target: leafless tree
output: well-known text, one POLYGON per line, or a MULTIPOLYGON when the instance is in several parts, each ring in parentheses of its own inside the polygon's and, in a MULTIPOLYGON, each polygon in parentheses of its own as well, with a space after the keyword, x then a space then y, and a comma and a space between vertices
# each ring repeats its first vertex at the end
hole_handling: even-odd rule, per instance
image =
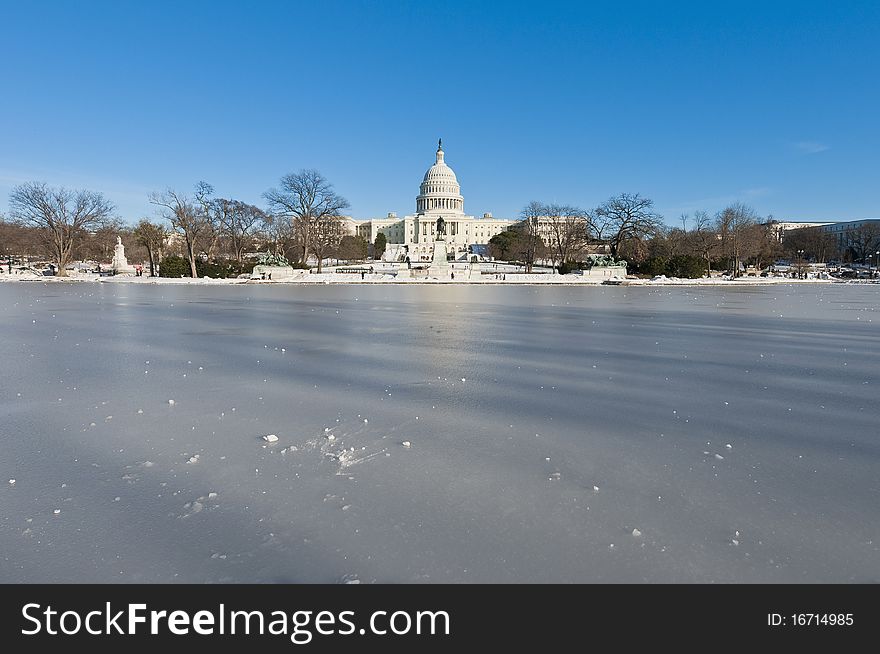
POLYGON ((220 233, 228 237, 235 261, 241 262, 245 249, 252 247, 255 238, 266 218, 266 214, 258 207, 236 200, 218 198, 211 202, 209 208, 214 217, 220 233))
POLYGON ((748 231, 757 224, 757 216, 752 208, 741 202, 735 202, 721 211, 716 218, 717 229, 720 236, 723 253, 732 263, 732 276, 737 278, 744 253, 748 257, 747 248, 750 244, 746 236, 748 231))
POLYGON ((146 219, 142 219, 134 229, 133 234, 137 242, 147 250, 151 277, 156 276, 156 267, 159 257, 167 239, 167 233, 162 225, 152 223, 146 219))
POLYGON ((653 201, 638 194, 629 194, 625 193, 611 198, 595 210, 591 221, 596 237, 609 245, 612 256, 618 257, 623 244, 630 240, 642 241, 652 236, 662 228, 662 219, 653 209, 653 201))
POLYGON ((339 216, 327 216, 321 219, 313 221, 310 240, 311 246, 311 250, 314 254, 317 260, 317 272, 321 274, 323 259, 328 258, 337 254, 337 248, 342 238, 345 234, 342 221, 339 216))
POLYGON ((769 224, 758 222, 745 228, 743 232, 741 241, 742 245, 741 252, 744 258, 753 264, 757 270, 761 270, 778 257, 782 252, 782 248, 775 234, 775 229, 769 224))
POLYGON ((520 234, 521 251, 520 253, 525 266, 525 273, 531 273, 536 259, 544 254, 544 246, 540 231, 540 219, 546 215, 546 207, 541 203, 533 200, 520 212, 521 220, 516 227, 520 234))
POLYGON ((658 230, 648 244, 648 251, 650 256, 655 257, 671 258, 679 255, 690 254, 690 245, 688 233, 683 229, 676 227, 665 227, 658 230))
POLYGON ((76 260, 95 260, 101 262, 110 262, 113 256, 117 236, 122 237, 124 245, 129 228, 119 218, 109 218, 98 227, 85 233, 75 246, 71 257, 76 260))
POLYGON ((711 276, 711 262, 713 257, 717 256, 720 246, 720 240, 719 235, 712 222, 712 220, 707 211, 696 211, 694 215, 694 228, 690 234, 692 239, 695 254, 705 260, 707 269, 707 274, 711 276))
POLYGON ((74 248, 87 232, 98 228, 107 221, 114 210, 114 205, 100 193, 84 190, 75 191, 62 188, 52 188, 43 183, 29 182, 13 188, 10 194, 11 217, 21 224, 35 228, 57 267, 59 276, 67 276, 66 267, 70 263, 74 248))
POLYGON ((7 221, 0 216, 0 249, 7 260, 7 271, 11 272, 15 258, 21 263, 25 262, 25 258, 36 256, 43 248, 42 242, 38 235, 36 228, 24 225, 11 221, 7 221))
POLYGON ((880 250, 880 222, 865 222, 860 225, 851 228, 846 231, 844 235, 844 240, 845 246, 849 251, 853 261, 867 263, 869 259, 876 251, 880 250))
POLYGON ((543 218, 549 248, 554 265, 557 261, 561 264, 574 261, 584 250, 590 239, 590 219, 582 209, 567 205, 549 204, 542 207, 543 218))
POLYGON ((315 250, 316 246, 326 251, 328 239, 335 238, 339 227, 338 220, 343 210, 349 206, 348 202, 334 191, 332 185, 317 170, 303 170, 297 173, 285 175, 280 181, 279 188, 270 189, 264 195, 276 220, 283 219, 287 221, 301 250, 301 260, 306 263, 310 254, 313 250, 318 258, 319 271, 321 266, 321 258, 315 250))
POLYGON ((275 254, 288 258, 288 252, 296 247, 294 235, 292 229, 291 222, 286 218, 282 216, 276 217, 270 214, 266 214, 260 227, 260 230, 265 237, 267 250, 275 254))
POLYGON ((210 261, 215 259, 219 242, 222 236, 220 225, 220 218, 218 214, 216 201, 213 197, 214 187, 207 182, 201 181, 196 185, 194 197, 196 205, 207 222, 207 227, 202 244, 204 253, 210 261))
POLYGON ((197 195, 195 202, 189 199, 186 195, 170 189, 160 194, 156 193, 151 195, 150 202, 162 208, 165 219, 169 221, 173 229, 183 236, 186 248, 186 257, 190 264, 191 277, 198 278, 195 261, 197 252, 201 244, 205 244, 213 238, 214 230, 209 217, 203 209, 205 199, 203 195, 205 190, 200 184, 196 191, 197 195))
POLYGON ((820 227, 807 227, 785 231, 782 246, 787 256, 792 259, 801 249, 809 257, 819 263, 825 263, 828 259, 839 255, 837 241, 834 236, 820 227))

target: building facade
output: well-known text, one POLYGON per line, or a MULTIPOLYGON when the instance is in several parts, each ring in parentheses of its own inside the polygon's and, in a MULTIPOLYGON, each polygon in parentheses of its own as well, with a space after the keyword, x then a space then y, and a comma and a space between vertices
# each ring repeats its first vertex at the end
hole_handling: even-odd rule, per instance
POLYGON ((822 227, 834 224, 830 222, 800 221, 783 221, 773 220, 766 223, 766 225, 773 234, 778 242, 783 242, 785 237, 786 232, 798 229, 803 229, 817 227, 822 227))
POLYGON ((445 239, 447 250, 456 259, 465 259, 472 251, 472 246, 485 246, 494 235, 506 230, 518 221, 493 218, 491 213, 484 213, 481 218, 465 214, 464 201, 459 183, 454 172, 446 163, 441 141, 436 152, 435 162, 425 173, 416 198, 416 212, 400 218, 394 213, 389 213, 386 218, 356 221, 349 228, 372 244, 380 232, 384 234, 388 245, 384 258, 388 260, 404 260, 407 256, 413 262, 430 261, 433 254, 433 244, 436 239, 436 224, 439 217, 444 218, 446 229, 445 239))

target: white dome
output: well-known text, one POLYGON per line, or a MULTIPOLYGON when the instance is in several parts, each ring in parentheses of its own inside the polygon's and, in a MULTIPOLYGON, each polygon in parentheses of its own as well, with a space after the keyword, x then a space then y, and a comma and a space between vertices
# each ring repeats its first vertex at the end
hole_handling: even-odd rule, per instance
POLYGON ((420 189, 420 193, 417 197, 417 213, 463 213, 463 198, 460 193, 460 186, 453 170, 445 163, 441 140, 438 146, 435 164, 430 167, 425 174, 420 189))

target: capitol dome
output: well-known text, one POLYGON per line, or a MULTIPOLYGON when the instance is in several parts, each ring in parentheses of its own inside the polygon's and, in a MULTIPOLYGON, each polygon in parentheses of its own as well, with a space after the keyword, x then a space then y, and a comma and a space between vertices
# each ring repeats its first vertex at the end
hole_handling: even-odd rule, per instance
POLYGON ((460 186, 453 170, 445 163, 441 140, 438 144, 435 163, 427 171, 420 186, 420 192, 417 198, 417 213, 463 213, 463 198, 460 193, 460 186))

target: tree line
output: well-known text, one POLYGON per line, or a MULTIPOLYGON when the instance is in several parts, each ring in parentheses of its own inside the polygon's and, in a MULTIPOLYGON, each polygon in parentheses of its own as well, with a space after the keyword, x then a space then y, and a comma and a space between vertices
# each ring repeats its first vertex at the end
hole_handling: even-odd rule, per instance
MULTIPOLYGON (((189 194, 171 188, 151 194, 149 199, 166 222, 158 223, 146 218, 129 228, 115 215, 115 205, 98 192, 50 187, 42 182, 30 182, 14 187, 10 194, 10 221, 0 216, 0 243, 8 260, 43 254, 55 263, 58 275, 65 276, 69 265, 76 260, 109 260, 117 235, 121 236, 130 260, 149 261, 150 275, 156 275, 161 259, 178 255, 185 273, 197 278, 200 262, 229 262, 229 270, 246 271, 245 254, 260 250, 289 259, 293 265, 307 267, 314 258, 319 273, 324 259, 364 260, 371 245, 362 238, 344 233, 342 213, 350 205, 317 170, 304 170, 281 177, 279 184, 263 193, 266 209, 235 199, 217 196, 212 185, 200 181, 189 194)), ((871 222, 845 233, 843 243, 818 228, 791 230, 780 242, 772 217, 762 218, 743 202, 732 203, 713 216, 704 210, 681 216, 682 228, 666 226, 649 198, 624 192, 588 211, 572 205, 532 201, 522 209, 518 223, 489 240, 489 254, 499 260, 522 262, 529 273, 539 262, 565 271, 588 264, 591 254, 604 254, 627 261, 632 272, 696 277, 720 270, 739 276, 748 265, 761 269, 780 256, 799 261, 867 261, 880 250, 880 225, 871 222)), ((380 257, 387 244, 381 232, 372 246, 373 256, 380 257)))
POLYGON ((199 261, 230 261, 242 265, 246 253, 262 250, 287 258, 296 265, 307 266, 311 257, 316 258, 319 273, 324 259, 331 257, 350 260, 366 259, 368 244, 364 239, 343 233, 342 212, 350 205, 320 173, 313 169, 283 176, 278 186, 265 192, 266 210, 239 200, 217 196, 212 185, 200 181, 189 194, 172 188, 152 193, 149 199, 166 222, 160 223, 143 217, 135 227, 128 227, 114 215, 116 208, 103 194, 91 191, 54 188, 40 182, 30 182, 14 187, 10 194, 10 220, 0 219, 0 238, 6 258, 45 255, 56 265, 59 276, 66 276, 69 265, 76 260, 106 260, 112 256, 116 235, 121 236, 130 260, 148 260, 151 276, 156 275, 160 258, 182 255, 190 276, 197 277, 199 261))
POLYGON ((781 257, 802 263, 809 261, 823 263, 831 260, 865 262, 880 249, 880 223, 867 223, 844 233, 843 242, 819 228, 806 228, 788 231, 782 239, 772 216, 762 218, 749 206, 741 202, 732 203, 714 215, 702 210, 680 216, 682 227, 666 225, 655 211, 651 200, 640 195, 627 193, 614 196, 594 209, 586 210, 570 205, 531 202, 520 212, 520 221, 507 231, 494 236, 489 243, 489 254, 497 259, 520 262, 529 273, 537 263, 545 263, 564 272, 590 261, 590 255, 606 254, 616 259, 627 260, 629 271, 683 277, 700 277, 720 270, 739 277, 748 268, 760 270, 781 257))

